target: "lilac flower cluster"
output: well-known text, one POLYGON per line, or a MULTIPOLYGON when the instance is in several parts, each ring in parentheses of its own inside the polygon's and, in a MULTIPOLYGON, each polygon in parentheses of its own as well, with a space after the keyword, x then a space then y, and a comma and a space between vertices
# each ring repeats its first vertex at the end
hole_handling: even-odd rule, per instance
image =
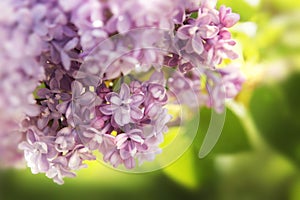
POLYGON ((44 173, 58 184, 63 184, 63 177, 75 177, 75 171, 87 166, 85 160, 96 160, 95 151, 101 152, 104 161, 115 167, 122 165, 131 170, 138 164, 155 159, 155 155, 161 152, 160 146, 172 118, 165 106, 172 103, 183 104, 193 107, 208 106, 219 112, 224 111, 224 99, 234 98, 240 90, 244 79, 238 68, 230 66, 222 68, 218 66, 224 59, 234 59, 238 56, 231 50, 235 44, 228 29, 239 21, 239 16, 224 6, 216 9, 216 0, 126 0, 111 0, 107 1, 91 0, 2 0, 0 4, 0 52, 0 165, 15 166, 24 159, 33 173, 44 173))
POLYGON ((91 134, 94 140, 91 142, 99 141, 94 137, 101 138, 99 145, 96 145, 103 154, 105 161, 110 163, 115 167, 123 163, 129 169, 135 167, 135 160, 137 159, 140 164, 145 161, 153 160, 156 154, 160 152, 159 145, 163 140, 163 135, 167 130, 166 124, 170 121, 171 117, 164 106, 167 102, 167 95, 165 87, 160 82, 161 74, 156 74, 156 72, 151 80, 142 83, 135 81, 131 82, 129 86, 125 83, 122 83, 119 93, 114 92, 110 92, 105 95, 105 99, 99 107, 100 113, 96 118, 105 122, 101 124, 104 128, 99 132, 96 128, 89 129, 91 131, 95 131, 95 134, 91 134), (111 136, 112 129, 115 133, 116 137, 111 136), (103 147, 102 148, 103 140, 107 140, 103 143, 107 146, 103 147))

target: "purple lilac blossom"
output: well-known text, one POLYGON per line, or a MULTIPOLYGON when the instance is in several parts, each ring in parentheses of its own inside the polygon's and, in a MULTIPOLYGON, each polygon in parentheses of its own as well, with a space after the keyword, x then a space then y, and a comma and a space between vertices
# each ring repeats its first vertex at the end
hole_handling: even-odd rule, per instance
MULTIPOLYGON (((111 163, 113 166, 117 166, 121 164, 130 169, 135 167, 137 159, 139 164, 145 161, 153 160, 153 154, 159 152, 159 145, 163 140, 163 134, 167 132, 166 124, 170 121, 171 117, 163 106, 167 103, 167 94, 164 85, 159 84, 162 73, 154 73, 149 81, 141 83, 136 81, 132 82, 129 87, 126 83, 122 84, 119 93, 111 92, 106 94, 104 103, 99 106, 100 116, 105 117, 106 128, 99 131, 94 129, 94 137, 98 137, 99 150, 104 154, 104 161, 111 163), (115 131, 117 132, 117 136, 112 136, 110 132, 115 131), (106 148, 103 148, 103 142, 104 144, 106 148), (104 140, 112 141, 108 142, 104 140)), ((93 144, 96 140, 92 140, 93 144)))
POLYGON ((97 150, 103 154, 103 160, 115 167, 123 165, 130 170, 146 161, 153 161, 156 155, 164 151, 158 146, 164 141, 164 135, 168 130, 168 124, 172 119, 165 106, 172 103, 186 104, 193 107, 209 106, 219 112, 224 110, 224 99, 235 97, 241 89, 244 79, 237 67, 217 68, 224 58, 235 59, 238 55, 231 49, 235 44, 228 29, 238 22, 240 16, 225 6, 216 9, 216 0, 146 0, 112 0, 108 1, 88 0, 1 0, 0 5, 0 81, 0 166, 18 166, 25 161, 33 173, 44 173, 56 183, 63 184, 65 177, 76 177, 75 171, 88 166, 83 162, 96 159, 92 152, 97 150), (136 73, 149 73, 149 80, 140 78, 136 73), (171 68, 173 72, 163 72, 162 65, 171 68), (116 82, 122 82, 120 89, 116 89, 116 82), (130 80, 123 81, 129 75, 130 80))

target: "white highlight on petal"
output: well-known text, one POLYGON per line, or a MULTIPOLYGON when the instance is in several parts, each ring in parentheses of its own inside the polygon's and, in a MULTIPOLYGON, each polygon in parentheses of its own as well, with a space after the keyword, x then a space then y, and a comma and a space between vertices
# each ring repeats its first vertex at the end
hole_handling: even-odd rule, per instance
POLYGON ((102 27, 103 26, 103 22, 100 20, 96 20, 92 23, 93 27, 98 28, 102 27))

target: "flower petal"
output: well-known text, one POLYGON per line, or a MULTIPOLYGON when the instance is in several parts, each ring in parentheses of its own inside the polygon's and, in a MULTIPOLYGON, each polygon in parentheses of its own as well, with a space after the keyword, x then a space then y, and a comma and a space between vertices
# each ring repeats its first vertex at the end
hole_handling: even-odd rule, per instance
POLYGON ((88 91, 87 91, 78 98, 77 98, 76 102, 80 104, 80 105, 87 106, 91 104, 92 104, 95 99, 96 98, 95 93, 88 91))
POLYGON ((40 171, 41 172, 47 172, 49 168, 49 163, 46 157, 46 155, 39 155, 39 159, 37 159, 37 164, 38 168, 40 171))
POLYGON ((129 123, 130 121, 130 109, 119 108, 115 111, 114 115, 114 119, 116 123, 120 126, 123 126, 129 123))
POLYGON ((126 159, 130 158, 131 156, 130 152, 124 149, 121 149, 120 152, 120 157, 125 160, 126 159))
POLYGON ((61 60, 63 65, 66 70, 69 70, 71 65, 71 60, 68 54, 63 50, 61 50, 60 54, 61 60))
POLYGON ((125 160, 124 159, 124 164, 126 168, 131 169, 135 167, 135 160, 133 158, 129 158, 125 160))
POLYGON ((68 41, 66 45, 64 46, 64 50, 67 51, 69 51, 75 48, 77 45, 79 41, 80 40, 76 37, 72 39, 73 40, 68 41))
POLYGON ((204 48, 202 40, 200 37, 195 36, 195 38, 194 36, 191 42, 193 50, 198 54, 201 54, 204 50, 204 48))
POLYGON ((129 16, 125 14, 126 15, 122 15, 118 17, 118 20, 116 25, 117 27, 118 32, 121 33, 128 32, 126 31, 130 30, 132 24, 131 23, 130 17, 129 16))
POLYGON ((136 106, 131 106, 130 114, 131 118, 135 120, 139 120, 143 118, 143 112, 136 106))
POLYGON ((111 103, 115 105, 119 105, 118 106, 122 104, 122 101, 117 93, 112 92, 112 93, 107 94, 106 96, 106 100, 111 103))
POLYGON ((197 32, 198 37, 200 37, 204 39, 210 39, 215 37, 219 32, 219 28, 217 26, 205 25, 206 26, 201 26, 199 29, 198 34, 197 32))
POLYGON ((185 26, 181 26, 178 30, 177 33, 177 37, 180 39, 185 40, 189 39, 191 37, 190 33, 190 29, 194 26, 188 25, 183 25, 185 26))
POLYGON ((82 92, 83 88, 83 85, 78 81, 73 81, 72 84, 72 92, 73 98, 76 98, 80 96, 82 92))
POLYGON ((114 105, 110 104, 106 105, 105 105, 101 107, 100 106, 100 111, 105 115, 112 115, 113 114, 113 110, 114 112, 118 107, 114 105))
POLYGON ((123 144, 127 141, 128 137, 128 135, 124 133, 117 135, 116 138, 116 143, 117 149, 120 149, 124 147, 123 144))
POLYGON ((130 89, 128 85, 124 83, 121 85, 120 93, 119 94, 121 99, 123 100, 127 100, 130 96, 130 89))
POLYGON ((132 101, 131 104, 137 106, 138 106, 142 103, 143 103, 145 99, 144 96, 145 95, 139 94, 135 94, 131 96, 132 101))
POLYGON ((157 115, 161 110, 162 109, 161 106, 156 104, 157 103, 153 103, 151 104, 146 108, 145 113, 147 115, 150 117, 153 117, 157 115))
POLYGON ((131 136, 130 134, 130 139, 135 142, 138 143, 142 144, 143 142, 144 144, 144 140, 140 135, 136 134, 132 134, 131 136))

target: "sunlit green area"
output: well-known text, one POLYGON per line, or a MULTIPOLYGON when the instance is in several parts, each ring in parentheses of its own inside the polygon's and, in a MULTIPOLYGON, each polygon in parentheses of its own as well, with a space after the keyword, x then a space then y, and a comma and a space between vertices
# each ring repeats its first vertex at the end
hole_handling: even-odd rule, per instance
POLYGON ((201 114, 198 133, 192 145, 181 158, 168 167, 157 171, 143 174, 129 174, 113 170, 97 162, 88 162, 89 168, 81 170, 76 179, 66 179, 65 185, 59 186, 43 175, 32 175, 29 169, 12 169, 0 171, 0 200, 51 199, 59 200, 72 199, 101 199, 105 200, 114 199, 122 200, 126 199, 161 200, 171 199, 248 200, 280 200, 284 199, 299 200, 300 196, 300 85, 300 0, 220 0, 219 5, 224 4, 233 8, 233 10, 241 15, 241 22, 231 30, 238 43, 236 49, 242 56, 234 63, 240 66, 248 79, 235 102, 229 102, 223 132, 216 146, 208 156, 202 159, 197 157, 210 120, 211 111, 207 109, 201 110, 201 114))

